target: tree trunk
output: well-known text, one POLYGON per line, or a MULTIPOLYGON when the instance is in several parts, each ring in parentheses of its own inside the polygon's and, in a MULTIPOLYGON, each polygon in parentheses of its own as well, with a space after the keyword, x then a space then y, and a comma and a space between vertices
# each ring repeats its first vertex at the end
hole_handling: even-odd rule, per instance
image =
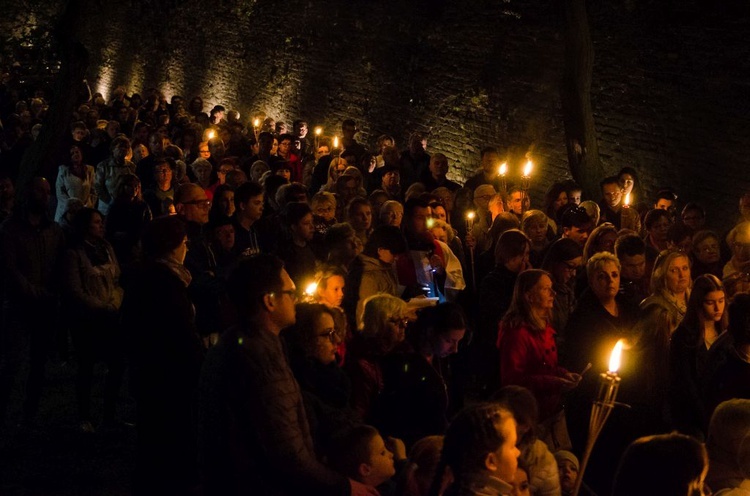
POLYGON ((61 60, 60 69, 55 82, 53 97, 38 138, 29 148, 24 155, 20 167, 17 185, 17 190, 20 198, 31 178, 41 175, 48 178, 53 188, 58 166, 57 159, 60 148, 69 130, 72 112, 80 102, 81 89, 88 66, 88 51, 79 40, 77 34, 82 27, 82 9, 79 0, 69 0, 54 29, 54 36, 61 60))
POLYGON ((604 176, 604 170, 600 161, 590 97, 594 53, 589 28, 585 0, 564 0, 565 20, 564 28, 565 50, 565 67, 561 92, 561 97, 565 129, 566 145, 571 173, 574 180, 580 184, 588 197, 597 199, 600 195, 598 183, 604 176))

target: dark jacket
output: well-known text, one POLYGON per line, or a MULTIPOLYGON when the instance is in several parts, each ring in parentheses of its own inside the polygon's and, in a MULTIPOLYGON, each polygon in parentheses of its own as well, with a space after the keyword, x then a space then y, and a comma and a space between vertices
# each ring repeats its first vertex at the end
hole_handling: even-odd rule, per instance
POLYGON ((223 333, 218 343, 209 351, 201 374, 198 405, 198 435, 205 494, 210 495, 256 494, 267 495, 307 494, 322 495, 349 495, 350 487, 346 478, 328 469, 317 460, 300 390, 287 361, 280 337, 263 329, 234 327, 223 333))

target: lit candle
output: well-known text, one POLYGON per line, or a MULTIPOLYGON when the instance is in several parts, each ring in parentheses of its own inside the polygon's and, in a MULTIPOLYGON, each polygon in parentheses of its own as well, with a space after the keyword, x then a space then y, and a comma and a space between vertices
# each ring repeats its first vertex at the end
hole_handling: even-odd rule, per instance
POLYGON ((629 208, 630 204, 630 193, 629 193, 625 195, 625 196, 623 204, 624 208, 629 208))
POLYGON ((507 162, 505 162, 501 164, 499 168, 499 175, 504 178, 507 173, 507 162))
POLYGON ((428 218, 426 222, 427 228, 429 229, 433 228, 435 223, 435 219, 433 218, 428 218))
POLYGON ((255 120, 254 118, 253 124, 254 128, 258 129, 260 125, 260 121, 257 117, 255 120))
POLYGON ((209 131, 207 135, 209 140, 214 138, 215 137, 215 133, 212 129, 211 131, 209 131))
POLYGON ((616 374, 620 366, 622 349, 625 342, 620 338, 615 345, 610 356, 608 372, 612 374, 616 374))
POLYGON ((318 126, 317 126, 314 131, 314 132, 316 136, 320 136, 322 132, 322 127, 318 126))
POLYGON ((472 211, 469 211, 466 216, 467 222, 467 231, 471 231, 473 228, 474 219, 476 214, 472 211))
POLYGON ((335 136, 333 142, 333 148, 336 149, 339 147, 339 140, 338 136, 335 136))
POLYGON ((533 166, 532 160, 528 160, 525 165, 523 172, 523 177, 526 178, 530 178, 533 166))
POLYGON ((318 284, 314 282, 312 282, 306 286, 305 293, 308 296, 314 296, 317 290, 318 284))

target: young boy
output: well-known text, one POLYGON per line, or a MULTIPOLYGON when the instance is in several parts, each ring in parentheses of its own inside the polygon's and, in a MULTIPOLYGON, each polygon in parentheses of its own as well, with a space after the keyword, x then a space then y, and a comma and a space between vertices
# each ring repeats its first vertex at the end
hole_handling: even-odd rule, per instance
POLYGON ((330 466, 349 478, 370 486, 377 487, 381 495, 394 494, 396 485, 387 484, 396 473, 395 461, 404 462, 406 458, 405 449, 403 442, 395 439, 389 439, 393 452, 386 447, 386 443, 379 433, 374 427, 367 425, 359 425, 348 430, 335 439, 329 462, 330 466))

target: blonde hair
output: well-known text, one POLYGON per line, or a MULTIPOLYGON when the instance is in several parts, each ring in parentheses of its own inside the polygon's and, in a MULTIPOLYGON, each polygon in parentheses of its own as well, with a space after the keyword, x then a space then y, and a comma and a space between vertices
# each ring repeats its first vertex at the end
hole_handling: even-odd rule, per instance
MULTIPOLYGON (((675 260, 682 257, 686 258, 690 265, 690 258, 687 253, 675 250, 664 250, 658 256, 655 263, 650 282, 650 290, 652 294, 655 294, 666 290, 666 276, 668 272, 670 264, 675 260)), ((688 285, 688 292, 692 286, 692 279, 688 285)))

